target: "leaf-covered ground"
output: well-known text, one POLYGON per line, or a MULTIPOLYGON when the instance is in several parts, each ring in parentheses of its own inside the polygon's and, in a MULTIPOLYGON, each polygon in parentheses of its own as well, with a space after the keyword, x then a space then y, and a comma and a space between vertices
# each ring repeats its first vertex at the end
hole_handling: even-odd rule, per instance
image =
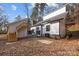
POLYGON ((63 55, 61 56, 66 55, 68 56, 73 55, 79 55, 79 40, 77 39, 72 39, 74 40, 70 39, 66 40, 68 39, 62 39, 58 40, 47 38, 26 38, 28 39, 24 39, 14 42, 10 42, 0 41, 0 55, 5 56, 52 56, 50 55, 54 56, 57 55, 55 56, 60 56, 63 55))

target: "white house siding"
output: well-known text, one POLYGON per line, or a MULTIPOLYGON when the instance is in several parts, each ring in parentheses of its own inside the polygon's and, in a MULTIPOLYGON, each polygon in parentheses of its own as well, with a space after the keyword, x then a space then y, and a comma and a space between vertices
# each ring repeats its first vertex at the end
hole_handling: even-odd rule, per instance
POLYGON ((16 23, 14 24, 10 24, 8 27, 8 33, 15 33, 16 32, 16 28, 19 24, 20 23, 16 23))
MULTIPOLYGON (((31 27, 31 31, 33 28, 35 33, 33 33, 37 36, 36 32, 36 28, 39 27, 39 30, 42 31, 44 31, 42 33, 44 37, 46 33, 49 33, 50 35, 50 37, 59 36, 64 37, 65 33, 65 19, 64 18, 60 20, 55 22, 44 24, 42 28, 44 29, 41 30, 41 26, 39 26, 31 27), (46 31, 46 26, 49 25, 50 25, 50 31, 46 31)), ((41 34, 40 35, 41 37, 41 34)))
POLYGON ((52 25, 49 23, 44 25, 43 26, 43 35, 45 35, 45 33, 50 33, 50 31, 46 31, 46 26, 48 25, 52 25))
MULTIPOLYGON (((42 28, 44 29, 42 30, 41 30, 41 26, 39 26, 41 32, 42 31, 43 31, 42 34, 45 35, 47 33, 51 34, 49 35, 51 36, 55 35, 63 37, 65 34, 65 19, 67 12, 66 11, 66 7, 64 7, 60 9, 47 15, 43 17, 43 21, 45 22, 46 20, 47 22, 50 21, 51 22, 52 20, 52 23, 50 23, 44 24, 42 28), (50 25, 50 31, 46 31, 46 25, 50 25), (57 20, 59 20, 57 22, 53 22, 53 21, 57 20), (61 18, 62 20, 60 20, 61 18), (62 18, 63 18, 64 19, 62 19, 62 18)), ((37 26, 35 26, 34 30, 36 35, 36 27, 39 27, 37 26)))
POLYGON ((27 37, 27 28, 23 28, 17 32, 17 37, 20 38, 27 37))
POLYGON ((49 23, 44 25, 43 28, 43 35, 45 35, 47 33, 51 34, 50 35, 50 36, 55 35, 59 35, 59 22, 55 22, 57 23, 49 23), (50 31, 46 31, 46 26, 49 25, 50 25, 50 31))
POLYGON ((23 28, 21 28, 17 33, 17 26, 19 26, 23 21, 19 22, 9 24, 8 29, 8 34, 11 33, 16 33, 17 38, 23 37, 27 37, 27 27, 23 28))
POLYGON ((19 22, 14 22, 8 25, 8 33, 12 33, 16 32, 17 28, 16 30, 17 26, 19 26, 22 22, 26 22, 24 21, 19 21, 21 22, 17 21, 19 22))
POLYGON ((59 22, 55 22, 57 23, 52 23, 50 26, 50 35, 59 35, 59 22))
POLYGON ((45 33, 49 33, 51 37, 52 35, 59 35, 59 36, 64 37, 65 36, 65 18, 67 13, 66 11, 66 7, 64 7, 54 12, 50 13, 50 14, 48 14, 48 15, 43 17, 43 20, 48 20, 48 21, 52 21, 52 23, 48 23, 48 24, 46 24, 43 26, 43 33, 45 35, 45 33), (46 27, 46 25, 50 25, 50 31, 46 31, 45 27, 46 27), (57 21, 56 23, 53 22, 54 20, 59 20, 59 21, 57 21), (59 20, 59 19, 62 19, 62 20, 59 20), (63 18, 63 19, 62 18, 63 18))

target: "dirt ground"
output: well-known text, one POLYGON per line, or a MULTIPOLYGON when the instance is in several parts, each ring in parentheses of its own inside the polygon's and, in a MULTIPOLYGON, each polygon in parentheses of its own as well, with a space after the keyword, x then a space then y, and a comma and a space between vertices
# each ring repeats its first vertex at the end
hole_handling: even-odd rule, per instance
POLYGON ((26 38, 28 39, 24 39, 14 42, 10 42, 0 41, 0 55, 3 56, 74 56, 72 55, 76 56, 74 55, 79 55, 79 40, 77 39, 70 40, 64 39, 57 40, 48 38, 26 38))

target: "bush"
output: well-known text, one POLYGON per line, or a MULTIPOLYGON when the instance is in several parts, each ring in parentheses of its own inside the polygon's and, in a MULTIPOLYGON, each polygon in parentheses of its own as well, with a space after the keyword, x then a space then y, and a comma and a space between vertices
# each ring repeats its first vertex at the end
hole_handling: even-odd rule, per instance
POLYGON ((72 36, 72 35, 71 31, 67 30, 66 33, 66 37, 71 38, 72 36))
POLYGON ((7 32, 6 31, 2 31, 1 27, 0 30, 0 34, 6 34, 7 32))

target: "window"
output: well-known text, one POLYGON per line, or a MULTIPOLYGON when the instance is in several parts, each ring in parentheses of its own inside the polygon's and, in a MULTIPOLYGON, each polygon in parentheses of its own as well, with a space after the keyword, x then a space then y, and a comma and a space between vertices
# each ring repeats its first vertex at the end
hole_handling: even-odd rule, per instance
POLYGON ((36 29, 38 32, 39 28, 39 27, 37 27, 36 29))
POLYGON ((34 33, 34 29, 33 28, 31 32, 34 33))
POLYGON ((50 25, 47 25, 46 27, 46 31, 50 31, 50 25))
POLYGON ((36 34, 39 35, 40 35, 40 31, 36 31, 36 34))
POLYGON ((28 34, 31 34, 31 31, 29 29, 28 34))
POLYGON ((40 31, 38 26, 36 29, 36 34, 39 35, 40 35, 40 31))

